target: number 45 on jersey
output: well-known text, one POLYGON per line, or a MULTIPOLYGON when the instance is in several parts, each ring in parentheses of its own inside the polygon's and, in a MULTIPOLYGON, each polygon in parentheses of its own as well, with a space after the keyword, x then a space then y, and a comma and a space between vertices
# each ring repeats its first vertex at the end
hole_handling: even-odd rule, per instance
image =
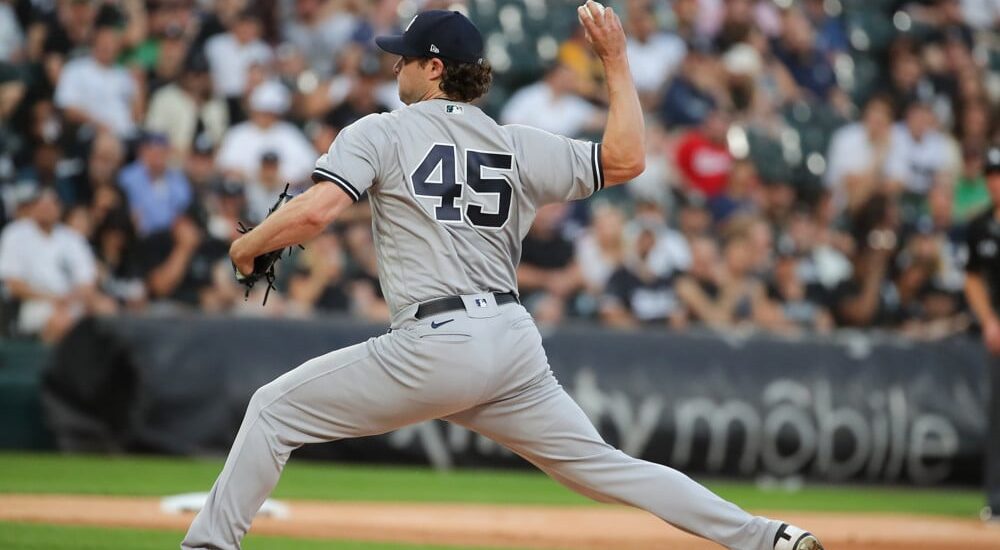
POLYGON ((438 143, 431 148, 410 176, 410 181, 414 194, 418 197, 430 197, 439 199, 434 211, 435 218, 442 223, 462 223, 464 210, 457 204, 464 194, 463 185, 469 187, 477 195, 498 195, 496 212, 487 212, 483 206, 466 201, 464 216, 473 226, 481 228, 498 228, 503 226, 509 217, 513 189, 509 181, 502 177, 484 175, 484 169, 492 169, 496 171, 511 171, 513 156, 508 153, 487 152, 470 149, 465 150, 466 171, 464 184, 458 180, 456 156, 456 146, 438 143), (439 166, 439 177, 433 177, 439 166))

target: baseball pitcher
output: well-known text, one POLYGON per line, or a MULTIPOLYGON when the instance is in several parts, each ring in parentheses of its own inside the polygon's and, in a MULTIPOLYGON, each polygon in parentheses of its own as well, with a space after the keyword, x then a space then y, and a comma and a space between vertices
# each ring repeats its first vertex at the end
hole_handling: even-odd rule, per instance
POLYGON ((580 199, 638 176, 644 169, 643 118, 625 54, 625 36, 617 14, 591 1, 578 9, 580 20, 606 71, 610 105, 602 143, 578 141, 524 126, 501 126, 470 103, 488 91, 492 71, 483 58, 483 38, 473 23, 456 11, 427 11, 415 17, 402 35, 376 38, 379 47, 401 57, 394 67, 404 107, 391 113, 367 116, 343 130, 315 166, 312 186, 232 244, 230 253, 239 277, 260 271, 259 257, 313 238, 352 203, 368 193, 380 280, 393 316, 388 334, 310 360, 256 391, 230 453, 203 510, 195 518, 181 548, 238 550, 256 512, 275 486, 291 451, 305 444, 379 434, 431 419, 444 419, 494 439, 573 490, 600 501, 622 503, 647 510, 676 527, 729 548, 745 550, 821 550, 815 536, 790 525, 749 514, 671 468, 633 458, 605 443, 592 424, 552 375, 533 317, 518 302, 516 272, 522 241, 539 207, 548 203, 580 199))

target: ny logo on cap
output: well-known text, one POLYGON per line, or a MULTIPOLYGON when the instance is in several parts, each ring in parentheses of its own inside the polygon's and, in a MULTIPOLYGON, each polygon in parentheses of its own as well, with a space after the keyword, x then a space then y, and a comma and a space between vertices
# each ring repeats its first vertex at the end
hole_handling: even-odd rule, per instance
POLYGON ((475 301, 476 305, 481 308, 485 308, 488 307, 489 303, 487 299, 481 298, 476 298, 475 301))
POLYGON ((439 53, 440 53, 440 51, 436 45, 432 44, 431 44, 429 49, 430 49, 431 52, 436 54, 439 53))

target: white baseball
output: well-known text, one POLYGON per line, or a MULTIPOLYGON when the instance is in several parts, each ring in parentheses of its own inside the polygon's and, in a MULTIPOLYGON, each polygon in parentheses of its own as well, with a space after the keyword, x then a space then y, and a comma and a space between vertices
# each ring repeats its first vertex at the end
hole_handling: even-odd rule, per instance
POLYGON ((594 17, 590 9, 589 10, 588 4, 592 4, 596 7, 599 14, 603 15, 605 8, 603 5, 597 2, 591 2, 586 2, 582 7, 585 14, 592 19, 594 17))

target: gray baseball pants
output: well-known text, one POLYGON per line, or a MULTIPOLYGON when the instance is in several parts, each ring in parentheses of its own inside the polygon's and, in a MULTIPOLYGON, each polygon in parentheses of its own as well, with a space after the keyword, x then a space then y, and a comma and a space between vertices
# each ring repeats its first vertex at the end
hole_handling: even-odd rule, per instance
POLYGON ((402 310, 394 319, 389 333, 308 361, 259 389, 253 396, 224 467, 204 507, 196 516, 182 544, 183 549, 237 550, 258 509, 276 485, 290 453, 301 445, 383 433, 426 420, 442 418, 496 440, 574 491, 603 502, 616 502, 647 510, 676 527, 729 548, 744 550, 771 550, 780 523, 748 514, 674 469, 630 457, 606 443, 577 404, 565 392, 551 373, 538 331, 530 314, 517 303, 497 306, 491 293, 464 297, 467 309, 438 314, 419 320, 414 317, 416 305, 402 310))

